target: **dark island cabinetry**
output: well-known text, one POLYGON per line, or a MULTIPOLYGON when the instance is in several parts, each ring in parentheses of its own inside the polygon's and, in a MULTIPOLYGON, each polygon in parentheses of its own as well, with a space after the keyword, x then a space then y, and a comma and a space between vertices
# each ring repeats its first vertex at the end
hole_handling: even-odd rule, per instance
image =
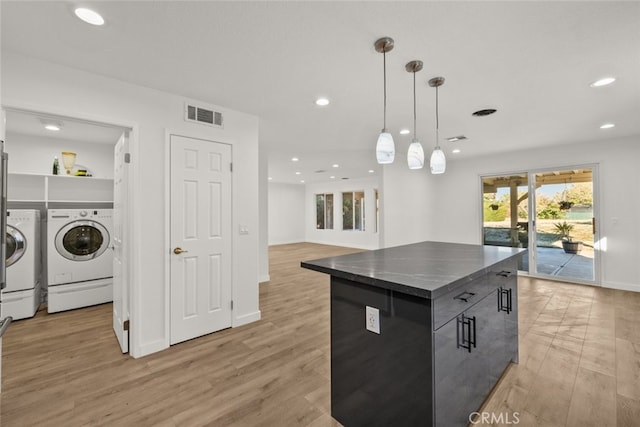
POLYGON ((521 249, 501 248, 433 242, 423 242, 418 244, 306 262, 302 266, 331 274, 331 382, 332 416, 346 426, 467 426, 471 413, 478 409, 509 363, 518 359, 517 322, 517 257, 523 253, 521 249))

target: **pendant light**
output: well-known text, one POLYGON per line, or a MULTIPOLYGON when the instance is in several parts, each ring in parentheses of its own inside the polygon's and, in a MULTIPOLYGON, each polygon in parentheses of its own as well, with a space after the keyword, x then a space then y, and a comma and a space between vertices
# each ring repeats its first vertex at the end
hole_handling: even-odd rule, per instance
POLYGON ((437 77, 430 79, 428 83, 430 87, 435 87, 436 89, 436 145, 432 153, 430 161, 431 174, 444 174, 446 167, 446 159, 444 154, 439 145, 439 125, 438 102, 438 88, 443 85, 445 80, 444 77, 437 77))
POLYGON ((412 142, 409 147, 407 154, 407 161, 409 169, 421 169, 424 165, 424 153, 422 145, 417 138, 416 125, 416 101, 415 78, 415 73, 423 69, 423 61, 415 60, 406 64, 405 68, 407 72, 413 73, 413 118, 414 130, 412 142))
POLYGON ((377 162, 380 164, 389 164, 393 163, 395 155, 395 148, 393 138, 386 128, 386 53, 392 50, 394 46, 394 41, 389 37, 384 37, 377 40, 374 45, 376 51, 383 54, 383 70, 384 92, 384 115, 383 128, 378 138, 376 146, 376 152, 377 162))

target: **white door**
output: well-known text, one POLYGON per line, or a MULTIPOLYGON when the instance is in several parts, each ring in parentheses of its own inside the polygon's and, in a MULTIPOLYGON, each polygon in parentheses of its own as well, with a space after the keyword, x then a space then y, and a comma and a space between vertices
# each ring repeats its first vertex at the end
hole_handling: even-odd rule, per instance
POLYGON ((129 172, 128 163, 130 158, 128 153, 129 147, 129 138, 124 132, 116 144, 114 151, 114 199, 113 224, 113 328, 123 353, 127 353, 129 349, 129 291, 130 287, 128 262, 130 251, 130 231, 128 227, 130 220, 128 215, 129 209, 128 191, 129 181, 129 172))
POLYGON ((170 233, 171 269, 170 284, 170 342, 173 344, 223 329, 231 326, 231 263, 231 149, 229 145, 203 140, 171 135, 170 140, 170 233))

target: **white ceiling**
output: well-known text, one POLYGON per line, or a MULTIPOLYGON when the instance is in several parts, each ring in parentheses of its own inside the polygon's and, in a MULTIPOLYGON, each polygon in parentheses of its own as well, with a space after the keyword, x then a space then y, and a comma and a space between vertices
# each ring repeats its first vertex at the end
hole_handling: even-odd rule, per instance
POLYGON ((7 132, 43 138, 60 140, 72 142, 93 143, 115 145, 124 129, 109 126, 52 115, 35 114, 27 111, 8 110, 6 115, 7 121, 7 132), (45 129, 45 125, 51 123, 59 125, 60 131, 53 131, 45 129))
POLYGON ((640 3, 611 1, 437 2, 354 2, 190 1, 84 2, 104 16, 108 24, 95 28, 75 19, 70 2, 2 2, 2 48, 260 116, 260 147, 269 153, 269 175, 278 182, 313 182, 335 178, 368 176, 370 168, 379 173, 374 154, 375 141, 382 126, 382 57, 372 46, 378 37, 389 36, 395 39, 395 48, 387 54, 388 126, 396 141, 396 161, 404 162, 412 135, 398 135, 401 128, 412 128, 412 77, 403 66, 415 58, 424 61, 424 69, 417 74, 418 135, 428 156, 434 144, 435 90, 425 83, 432 77, 444 76, 447 82, 440 89, 440 138, 464 134, 469 139, 460 143, 440 142, 449 160, 511 150, 640 135, 640 3), (588 87, 592 81, 609 74, 618 78, 613 85, 596 89, 588 87), (484 108, 498 108, 497 114, 482 118, 472 117, 471 112, 484 108), (318 108, 313 101, 322 94, 332 101, 328 107, 318 108), (614 122, 617 127, 605 131, 598 128, 604 122, 614 122), (462 149, 460 154, 450 154, 455 147, 462 149), (300 162, 289 161, 295 155, 300 162))

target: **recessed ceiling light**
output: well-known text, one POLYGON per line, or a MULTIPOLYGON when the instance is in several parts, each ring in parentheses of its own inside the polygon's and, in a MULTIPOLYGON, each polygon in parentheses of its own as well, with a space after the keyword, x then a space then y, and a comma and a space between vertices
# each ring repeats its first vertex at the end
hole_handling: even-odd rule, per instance
POLYGON ((305 180, 300 180, 301 183, 305 183, 305 180))
POLYGON ((403 135, 405 135, 410 134, 410 130, 408 129, 401 129, 399 133, 403 135))
POLYGON ((340 166, 337 164, 333 164, 332 166, 333 168, 337 168, 340 166))
POLYGON ((598 80, 590 84, 590 87, 600 87, 609 85, 613 83, 616 79, 613 77, 606 77, 598 80))
POLYGON ((319 106, 325 106, 329 105, 330 101, 326 98, 319 98, 314 102, 319 106))
POLYGON ((302 173, 298 171, 295 172, 296 175, 300 175, 302 173))
POLYGON ((272 177, 268 177, 268 180, 272 180, 273 178, 272 177))
POLYGON ((295 157, 292 157, 291 160, 292 162, 296 162, 299 161, 299 158, 295 157))
POLYGON ((461 150, 459 149, 454 149, 453 148, 452 153, 456 154, 461 152, 461 150))
POLYGON ((615 127, 615 124, 611 123, 607 123, 602 125, 601 124, 600 129, 609 129, 615 127))
POLYGON ((63 128, 63 123, 60 121, 49 118, 44 118, 40 117, 39 120, 42 125, 46 130, 53 131, 59 131, 63 128))
POLYGON ((335 179, 335 176, 330 176, 330 179, 335 179))
POLYGON ((103 17, 98 13, 90 9, 84 8, 76 8, 74 12, 78 18, 85 22, 95 26, 99 26, 104 25, 105 21, 103 17))
POLYGON ((371 169, 372 170, 367 171, 370 173, 374 173, 375 171, 371 169))

